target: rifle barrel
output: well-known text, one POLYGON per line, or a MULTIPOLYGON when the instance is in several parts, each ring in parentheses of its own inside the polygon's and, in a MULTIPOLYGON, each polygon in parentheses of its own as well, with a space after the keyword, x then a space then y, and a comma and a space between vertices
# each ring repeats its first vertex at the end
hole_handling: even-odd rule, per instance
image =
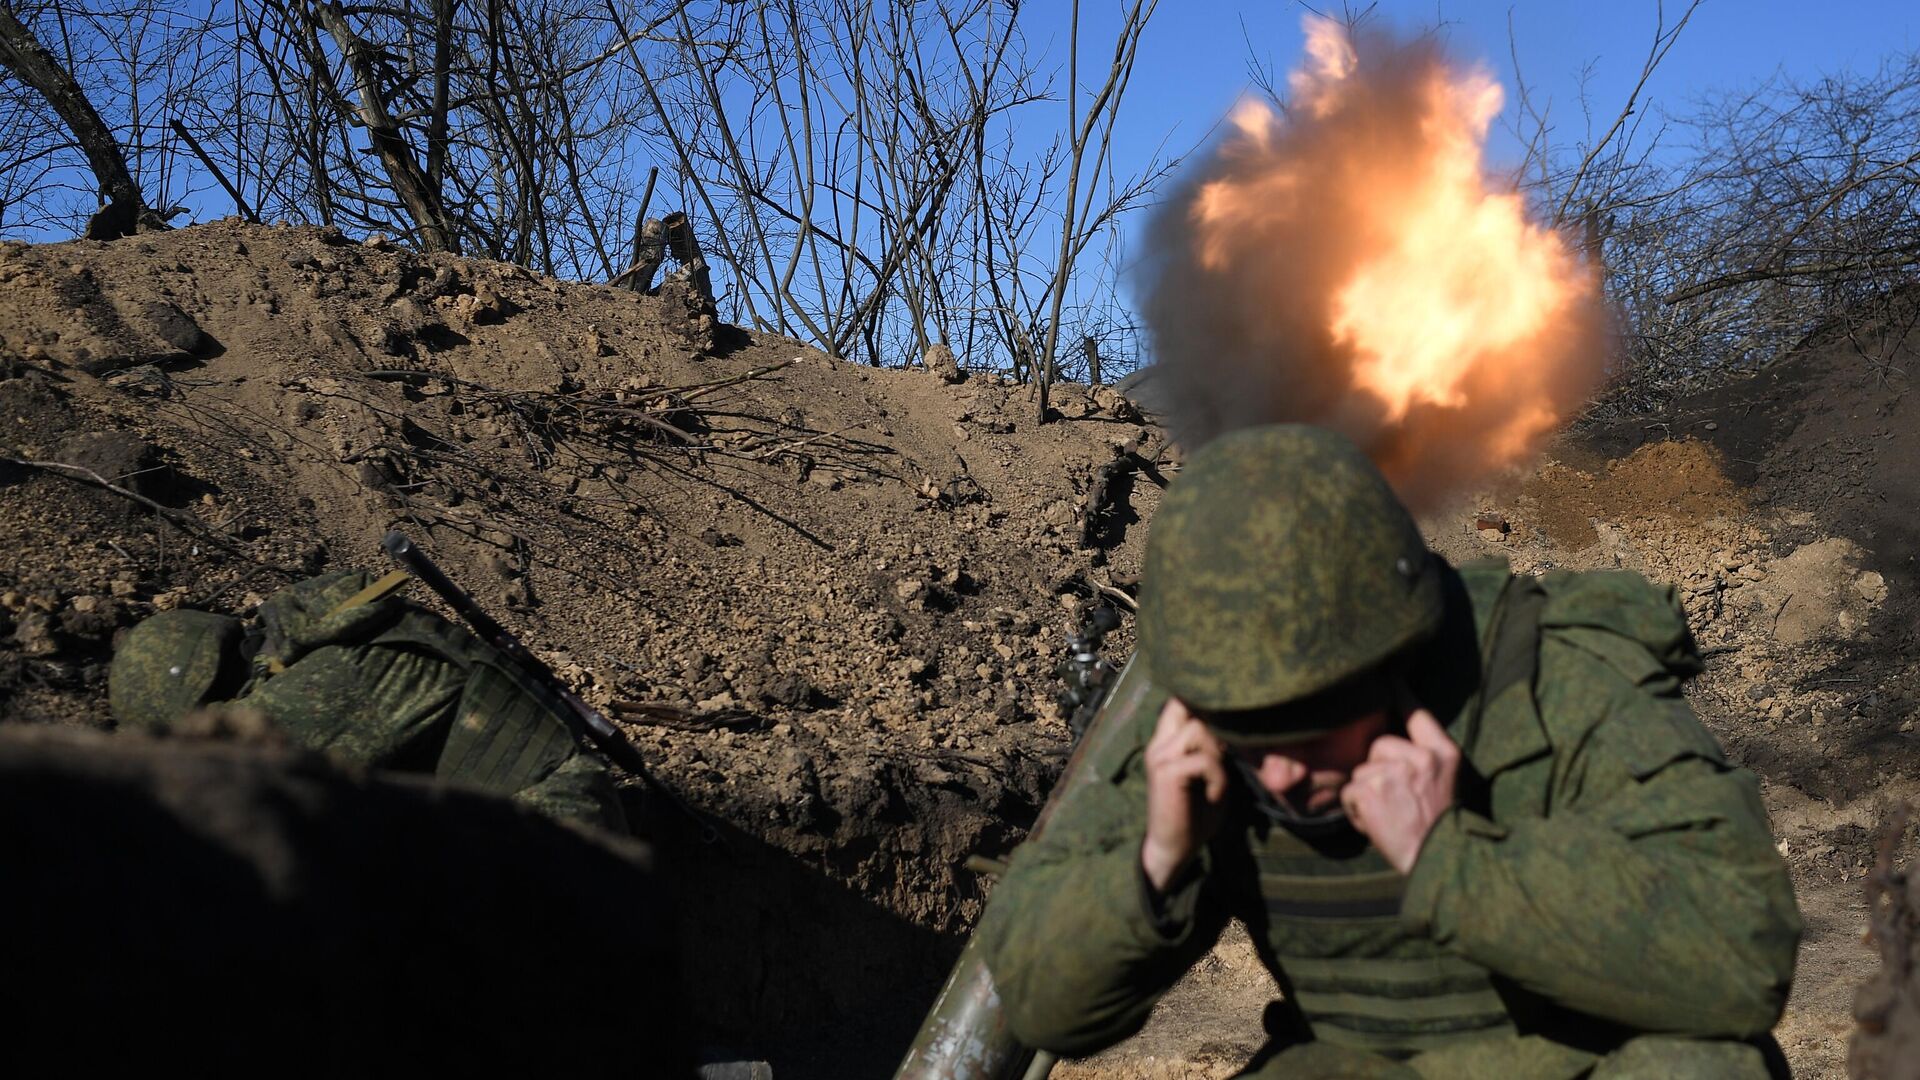
POLYGON ((402 532, 394 529, 385 536, 382 546, 393 559, 444 599, 481 639, 505 656, 526 675, 534 694, 564 719, 570 717, 579 725, 576 729, 620 767, 654 787, 658 787, 638 749, 607 718, 564 685, 555 673, 491 616, 402 532))

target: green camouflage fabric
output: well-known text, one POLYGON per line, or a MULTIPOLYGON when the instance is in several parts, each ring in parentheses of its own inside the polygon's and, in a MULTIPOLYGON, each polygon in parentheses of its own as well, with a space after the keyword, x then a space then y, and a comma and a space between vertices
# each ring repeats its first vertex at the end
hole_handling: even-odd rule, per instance
POLYGON ((244 665, 236 654, 243 629, 238 619, 188 609, 160 612, 130 629, 119 647, 109 670, 109 709, 123 723, 150 731, 162 730, 178 717, 206 703, 221 688, 218 684, 244 678, 244 665))
POLYGON ((530 808, 556 818, 587 821, 625 830, 625 823, 607 768, 599 757, 580 748, 570 730, 521 689, 511 674, 488 659, 474 659, 464 694, 436 766, 436 774, 450 781, 505 795, 530 808))
POLYGON ((1270 1043, 1242 1075, 1264 1077, 1756 1078, 1769 1075, 1766 1036, 1787 999, 1800 925, 1785 864, 1774 849, 1754 777, 1729 765, 1679 692, 1699 661, 1672 594, 1624 571, 1513 577, 1501 561, 1438 568, 1444 609, 1439 631, 1405 658, 1408 684, 1464 748, 1458 803, 1430 833, 1410 876, 1395 874, 1359 834, 1305 841, 1268 821, 1243 798, 1189 874, 1155 907, 1139 865, 1146 801, 1142 751, 1167 693, 1152 689, 1121 717, 1135 732, 1090 766, 1098 777, 1054 812, 1042 837, 1019 848, 977 931, 1014 1033, 1028 1044, 1071 1055, 1093 1052, 1137 1031, 1164 990, 1212 946, 1229 919, 1243 919, 1284 996, 1266 1011, 1270 1043))
POLYGON ((1241 730, 1230 713, 1269 709, 1338 687, 1434 633, 1442 611, 1438 567, 1408 513, 1364 454, 1338 434, 1299 424, 1243 429, 1218 438, 1191 456, 1156 514, 1147 547, 1139 609, 1140 658, 1151 678, 1199 712, 1228 740, 1272 733, 1278 719, 1270 714, 1249 717, 1255 730, 1241 730))
MULTIPOLYGON (((528 695, 491 649, 458 626, 397 596, 344 607, 374 576, 347 570, 308 579, 280 590, 260 605, 251 680, 225 704, 259 710, 300 745, 358 766, 428 773, 449 782, 502 795, 549 816, 623 830, 627 827, 606 764, 579 746, 567 725, 528 695)), ((123 720, 158 715, 161 709, 135 706, 114 698, 114 714, 123 720)), ((156 635, 154 646, 141 651, 158 655, 165 645, 156 635)), ((115 678, 124 663, 116 657, 115 678)))

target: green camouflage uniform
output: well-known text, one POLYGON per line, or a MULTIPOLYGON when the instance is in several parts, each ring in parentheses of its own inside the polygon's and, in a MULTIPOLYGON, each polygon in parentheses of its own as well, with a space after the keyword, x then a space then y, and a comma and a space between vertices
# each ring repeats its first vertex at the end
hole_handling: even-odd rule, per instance
MULTIPOLYGON (((1167 693, 1134 675, 1133 698, 1108 705, 1137 729, 1090 766, 1099 775, 1057 808, 1041 836, 1020 848, 978 931, 1014 1033, 1027 1044, 1071 1055, 1098 1051, 1139 1029, 1159 995, 1214 944, 1229 918, 1242 920, 1283 994, 1265 1016, 1270 1042, 1245 1075, 1268 1077, 1765 1077, 1765 1036, 1785 1004, 1800 927, 1787 872, 1773 845, 1754 777, 1729 765, 1679 693, 1699 663, 1673 595, 1623 571, 1516 578, 1500 561, 1452 569, 1436 558, 1391 587, 1434 592, 1438 632, 1398 653, 1408 685, 1464 750, 1456 804, 1433 828, 1410 875, 1400 875, 1349 825, 1307 840, 1255 810, 1247 793, 1235 788, 1226 824, 1162 898, 1153 895, 1140 865, 1147 810, 1143 752, 1167 693)), ((1155 656, 1154 623, 1143 600, 1141 655, 1155 656)))
POLYGON ((492 649, 444 618, 394 597, 349 604, 372 580, 364 572, 338 572, 302 581, 277 592, 259 607, 258 647, 245 671, 220 675, 214 668, 238 663, 239 623, 201 612, 167 612, 134 629, 116 657, 110 677, 110 704, 121 723, 161 729, 194 706, 213 701, 260 711, 299 744, 356 765, 427 773, 459 785, 493 792, 553 817, 624 830, 625 822, 610 775, 600 758, 580 748, 567 726, 523 690, 492 649), (230 696, 217 684, 234 683, 230 696))

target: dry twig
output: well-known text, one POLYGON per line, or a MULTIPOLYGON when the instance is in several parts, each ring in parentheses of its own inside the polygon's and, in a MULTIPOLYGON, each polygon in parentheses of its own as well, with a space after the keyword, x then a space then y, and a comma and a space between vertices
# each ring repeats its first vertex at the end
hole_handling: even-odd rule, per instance
MULTIPOLYGON (((243 545, 215 531, 189 514, 167 507, 150 498, 116 484, 90 469, 60 462, 30 460, 9 449, 0 452, 0 462, 29 469, 107 491, 142 506, 182 531, 251 561, 262 562, 255 554, 243 545)), ((299 573, 295 570, 276 567, 289 573, 299 573)))

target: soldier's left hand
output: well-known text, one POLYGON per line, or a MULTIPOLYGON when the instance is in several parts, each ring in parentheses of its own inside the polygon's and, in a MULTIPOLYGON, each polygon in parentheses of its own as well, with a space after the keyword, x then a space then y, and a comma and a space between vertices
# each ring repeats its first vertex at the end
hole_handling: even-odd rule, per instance
POLYGON ((1341 802, 1354 826, 1368 837, 1389 863, 1403 874, 1411 872, 1426 837, 1438 820, 1453 804, 1460 751, 1429 711, 1417 708, 1407 719, 1407 738, 1385 734, 1374 739, 1367 760, 1355 768, 1341 792, 1341 802))

